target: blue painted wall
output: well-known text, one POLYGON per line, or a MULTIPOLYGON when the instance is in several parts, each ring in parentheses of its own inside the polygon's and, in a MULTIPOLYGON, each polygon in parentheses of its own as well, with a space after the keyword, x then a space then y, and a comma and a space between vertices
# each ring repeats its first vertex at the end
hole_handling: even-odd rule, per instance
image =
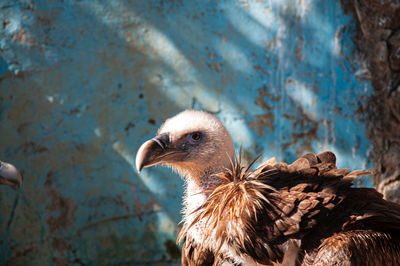
POLYGON ((49 1, 1 1, 0 6, 0 157, 19 167, 25 173, 22 190, 15 191, 7 187, 0 187, 0 264, 25 265, 156 265, 179 264, 179 250, 174 244, 179 227, 183 181, 167 169, 151 168, 138 175, 133 165, 136 152, 141 143, 153 136, 164 119, 186 108, 200 108, 216 114, 232 134, 237 148, 242 145, 247 159, 263 153, 263 159, 275 156, 280 160, 294 161, 295 157, 309 151, 318 152, 329 149, 337 152, 340 167, 366 168, 369 144, 359 108, 370 92, 370 83, 356 79, 361 67, 355 63, 353 38, 355 23, 342 10, 339 1, 284 0, 228 1, 121 1, 49 1))

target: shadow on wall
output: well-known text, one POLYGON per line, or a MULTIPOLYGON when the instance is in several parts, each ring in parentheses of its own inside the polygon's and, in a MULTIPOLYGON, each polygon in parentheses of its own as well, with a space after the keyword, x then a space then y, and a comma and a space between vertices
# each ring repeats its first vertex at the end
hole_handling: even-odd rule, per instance
POLYGON ((24 169, 24 185, 18 193, 2 187, 0 207, 4 215, 0 218, 0 262, 7 264, 97 264, 102 265, 179 264, 180 250, 174 243, 179 226, 183 182, 166 168, 148 169, 138 176, 134 167, 135 152, 143 141, 153 136, 164 119, 186 108, 202 108, 217 115, 232 134, 237 146, 243 145, 247 159, 262 153, 265 158, 273 156, 290 161, 302 153, 332 149, 339 154, 339 165, 355 168, 365 168, 368 144, 362 123, 354 119, 357 106, 369 91, 369 85, 356 80, 357 67, 352 62, 353 46, 350 41, 353 27, 349 17, 343 15, 339 3, 316 3, 309 1, 293 4, 289 1, 240 2, 232 1, 211 2, 156 1, 126 2, 114 0, 106 3, 99 1, 81 1, 68 3, 49 1, 18 2, 10 5, 0 4, 2 58, 0 66, 0 130, 2 134, 0 145, 2 157, 24 169))

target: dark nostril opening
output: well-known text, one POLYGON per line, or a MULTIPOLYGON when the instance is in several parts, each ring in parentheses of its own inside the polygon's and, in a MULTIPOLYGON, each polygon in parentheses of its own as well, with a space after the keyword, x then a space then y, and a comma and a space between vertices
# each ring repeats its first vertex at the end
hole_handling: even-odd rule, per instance
POLYGON ((154 138, 153 139, 162 149, 166 149, 165 148, 164 142, 163 144, 162 141, 158 140, 160 139, 154 138))
POLYGON ((168 133, 164 133, 162 134, 157 136, 152 139, 163 149, 166 149, 170 143, 169 133, 168 135, 168 133))

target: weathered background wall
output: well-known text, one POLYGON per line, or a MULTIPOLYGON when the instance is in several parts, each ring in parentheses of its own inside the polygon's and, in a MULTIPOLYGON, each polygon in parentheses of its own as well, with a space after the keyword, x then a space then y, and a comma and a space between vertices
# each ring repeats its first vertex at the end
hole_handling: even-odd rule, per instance
POLYGON ((342 0, 344 8, 352 14, 357 22, 357 34, 354 39, 365 66, 365 76, 372 82, 373 92, 368 100, 367 107, 368 119, 367 134, 371 141, 371 158, 373 158, 373 184, 384 195, 386 199, 400 203, 400 1, 357 0, 342 0))
MULTIPOLYGON (((356 20, 345 14, 339 1, 306 0, 180 1, 83 1, 2 1, 0 8, 0 157, 20 168, 24 175, 24 184, 19 192, 4 186, 0 188, 0 264, 21 265, 158 265, 179 264, 180 251, 175 242, 179 222, 183 181, 167 169, 151 168, 138 175, 133 165, 135 154, 140 144, 154 134, 164 119, 186 108, 200 108, 216 114, 232 134, 237 147, 243 146, 246 158, 252 158, 261 153, 264 159, 275 156, 280 160, 292 161, 299 155, 309 151, 333 150, 338 154, 340 167, 368 168, 369 141, 366 137, 362 108, 371 91, 369 82, 357 78, 362 71, 357 64, 353 42, 356 20)), ((363 180, 365 186, 371 183, 363 180)))

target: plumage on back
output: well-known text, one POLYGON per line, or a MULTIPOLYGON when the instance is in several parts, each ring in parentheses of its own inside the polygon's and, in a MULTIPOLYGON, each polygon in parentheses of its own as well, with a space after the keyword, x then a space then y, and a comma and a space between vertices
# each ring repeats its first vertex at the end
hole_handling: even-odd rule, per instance
POLYGON ((158 136, 142 145, 137 156, 138 169, 156 164, 165 164, 177 169, 185 178, 187 185, 184 201, 184 224, 178 238, 179 243, 183 242, 182 253, 182 265, 270 265, 281 263, 288 265, 361 265, 383 265, 400 265, 400 205, 385 201, 374 188, 352 188, 354 179, 370 173, 361 171, 349 171, 349 169, 337 169, 335 156, 331 151, 316 155, 308 153, 290 165, 283 163, 276 163, 274 158, 261 164, 254 172, 250 167, 244 168, 239 157, 235 162, 233 158, 231 138, 226 136, 226 129, 207 113, 196 111, 189 111, 167 120, 167 126, 162 126, 158 136), (185 125, 183 118, 198 120, 185 125), (370 253, 363 250, 374 248, 370 253))

